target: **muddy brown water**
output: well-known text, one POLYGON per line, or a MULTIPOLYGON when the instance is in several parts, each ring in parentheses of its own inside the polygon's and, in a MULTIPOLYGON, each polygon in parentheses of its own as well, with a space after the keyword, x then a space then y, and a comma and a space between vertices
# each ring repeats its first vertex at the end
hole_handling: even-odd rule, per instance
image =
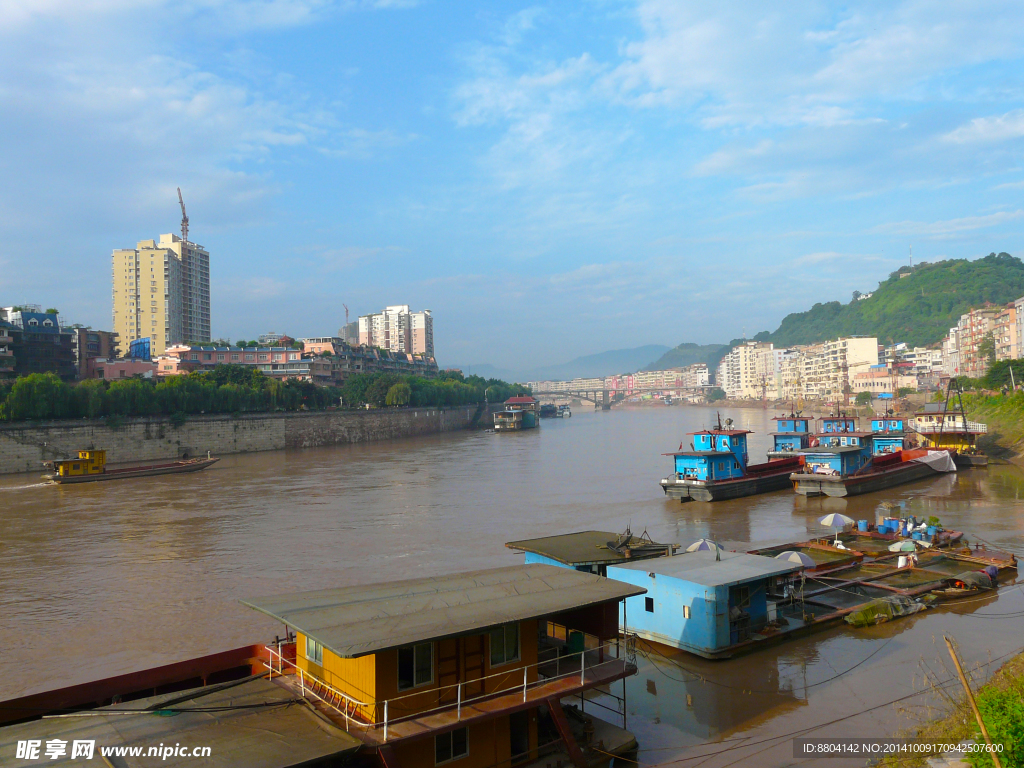
MULTIPOLYGON (((853 499, 805 499, 787 491, 716 504, 672 502, 657 485, 671 465, 662 453, 676 449, 688 431, 710 425, 714 411, 690 406, 590 412, 578 408, 572 419, 545 421, 540 429, 516 434, 469 432, 351 446, 229 456, 202 474, 67 486, 39 485, 33 476, 0 476, 0 612, 5 628, 0 650, 0 699, 101 678, 272 638, 281 628, 236 601, 250 596, 429 575, 522 562, 504 541, 584 529, 647 531, 657 540, 687 543, 710 536, 732 549, 827 534, 815 521, 831 511, 870 520, 881 501, 903 501, 915 515, 938 515, 945 525, 1002 548, 1024 553, 1024 473, 1012 464, 975 469, 853 499)), ((933 713, 938 698, 924 693, 926 667, 943 680, 952 677, 942 638, 945 633, 959 641, 966 664, 983 675, 1024 642, 1024 592, 1012 588, 970 603, 925 612, 894 623, 857 631, 843 625, 735 659, 713 662, 671 651, 638 656, 640 671, 627 684, 628 725, 640 741, 640 763, 713 766, 794 764, 792 735, 890 737, 933 713)), ((771 412, 749 409, 721 412, 752 431, 750 458, 757 462, 767 448, 771 412)), ((864 760, 830 760, 827 766, 862 765, 864 760)))

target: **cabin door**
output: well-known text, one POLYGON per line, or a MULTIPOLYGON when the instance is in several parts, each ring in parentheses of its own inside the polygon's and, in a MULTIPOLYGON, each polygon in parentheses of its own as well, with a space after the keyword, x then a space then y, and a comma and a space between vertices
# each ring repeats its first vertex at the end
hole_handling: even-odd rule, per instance
POLYGON ((458 697, 457 685, 461 681, 460 672, 460 654, 461 638, 449 638, 438 642, 438 657, 437 662, 438 686, 440 690, 439 705, 455 703, 458 697))
POLYGON ((484 694, 484 683, 482 679, 485 673, 485 635, 470 635, 461 639, 463 646, 464 670, 463 680, 467 682, 463 687, 463 700, 484 694))

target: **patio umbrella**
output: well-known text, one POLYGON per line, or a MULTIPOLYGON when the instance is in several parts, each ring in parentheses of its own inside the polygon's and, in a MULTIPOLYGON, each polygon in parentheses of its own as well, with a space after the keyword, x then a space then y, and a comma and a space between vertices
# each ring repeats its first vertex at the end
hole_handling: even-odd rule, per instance
POLYGON ((818 521, 820 525, 827 527, 831 527, 836 529, 836 542, 838 545, 838 534, 840 530, 846 526, 854 523, 854 520, 840 513, 832 513, 822 518, 818 521))
POLYGON ((890 552, 912 552, 916 551, 920 542, 913 540, 903 540, 890 545, 888 548, 890 552))
POLYGON ((806 568, 810 568, 815 567, 816 563, 812 558, 803 552, 791 551, 785 551, 775 556, 775 558, 784 561, 801 565, 806 568))
POLYGON ((717 551, 721 549, 720 545, 710 539, 702 538, 687 547, 685 552, 704 551, 717 551))

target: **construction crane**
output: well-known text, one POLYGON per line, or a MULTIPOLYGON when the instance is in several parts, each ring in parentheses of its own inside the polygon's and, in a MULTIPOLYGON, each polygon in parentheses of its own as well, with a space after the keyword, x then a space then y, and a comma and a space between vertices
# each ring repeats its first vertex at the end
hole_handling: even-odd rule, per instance
POLYGON ((177 189, 180 207, 181 207, 182 217, 181 225, 182 239, 183 243, 188 243, 188 228, 189 220, 187 216, 185 206, 180 188, 177 189))
POLYGON ((345 321, 346 327, 349 323, 349 309, 346 304, 343 304, 343 305, 345 312, 345 321))

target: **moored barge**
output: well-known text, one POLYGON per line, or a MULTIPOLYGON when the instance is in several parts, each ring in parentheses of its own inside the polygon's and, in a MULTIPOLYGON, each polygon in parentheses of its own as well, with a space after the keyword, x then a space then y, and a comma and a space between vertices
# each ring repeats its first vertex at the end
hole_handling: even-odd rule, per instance
POLYGON ((922 479, 937 474, 957 470, 949 450, 906 449, 902 418, 885 416, 873 419, 871 431, 859 430, 856 417, 841 415, 823 418, 820 432, 811 438, 811 447, 802 452, 806 462, 803 471, 792 474, 791 480, 796 493, 807 496, 845 497, 878 491, 922 479))
POLYGON ((984 467, 988 465, 988 457, 977 447, 977 441, 980 436, 987 433, 987 424, 967 420, 960 391, 952 379, 949 384, 944 402, 940 403, 928 403, 915 413, 914 418, 910 420, 910 427, 917 433, 933 448, 952 451, 957 468, 984 467), (957 404, 952 403, 955 395, 957 404))
POLYGON ((746 437, 751 431, 731 428, 731 421, 727 419, 725 429, 720 422, 717 428, 690 433, 692 449, 663 454, 674 458, 674 473, 661 480, 661 485, 666 496, 683 502, 693 500, 708 502, 743 497, 788 488, 790 475, 803 466, 803 456, 795 455, 758 464, 748 464, 747 441, 746 437))

